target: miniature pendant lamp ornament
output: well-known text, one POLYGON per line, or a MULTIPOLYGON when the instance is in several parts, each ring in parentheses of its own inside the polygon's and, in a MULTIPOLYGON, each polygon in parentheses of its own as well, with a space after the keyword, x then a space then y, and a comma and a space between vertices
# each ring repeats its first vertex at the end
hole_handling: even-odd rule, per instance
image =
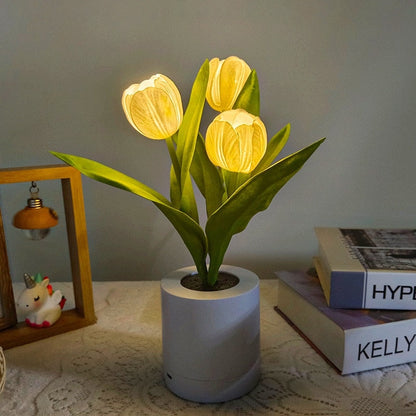
POLYGON ((58 217, 55 211, 51 208, 44 207, 42 199, 39 196, 39 189, 33 180, 30 189, 30 197, 27 201, 27 206, 16 214, 13 219, 13 225, 17 228, 24 230, 27 237, 32 240, 40 240, 46 237, 49 233, 50 229, 58 224, 58 217))
POLYGON ((27 325, 36 328, 44 328, 49 327, 55 323, 60 317, 66 300, 60 290, 53 291, 52 287, 49 283, 49 278, 45 277, 43 278, 39 273, 33 278, 25 272, 24 277, 26 288, 20 295, 17 302, 17 306, 23 311, 27 313, 25 321, 27 325))

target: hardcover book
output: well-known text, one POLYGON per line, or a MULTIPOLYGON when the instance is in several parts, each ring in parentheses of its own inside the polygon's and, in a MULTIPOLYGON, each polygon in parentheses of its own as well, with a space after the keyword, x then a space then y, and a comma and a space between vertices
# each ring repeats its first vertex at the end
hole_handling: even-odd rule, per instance
POLYGON ((329 306, 336 308, 398 309, 405 310, 416 310, 416 229, 365 229, 325 228, 319 227, 315 229, 319 244, 319 254, 315 265, 329 306))
POLYGON ((314 275, 303 272, 278 272, 279 283, 277 305, 276 310, 280 313, 329 361, 338 369, 341 374, 346 374, 416 361, 416 311, 333 309, 327 306, 318 278, 314 275))

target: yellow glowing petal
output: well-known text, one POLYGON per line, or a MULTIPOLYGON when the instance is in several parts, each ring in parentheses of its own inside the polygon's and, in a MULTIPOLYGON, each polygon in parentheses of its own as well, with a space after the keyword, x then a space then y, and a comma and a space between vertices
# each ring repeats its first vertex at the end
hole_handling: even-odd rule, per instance
POLYGON ((232 125, 235 129, 240 126, 243 125, 252 125, 255 120, 256 117, 252 115, 246 111, 241 109, 235 109, 237 110, 232 110, 221 113, 219 117, 220 120, 226 121, 232 125))
POLYGON ((257 165, 263 156, 265 152, 267 144, 267 135, 265 127, 260 118, 250 114, 243 109, 237 109, 224 112, 217 116, 207 129, 206 138, 206 147, 208 156, 213 164, 221 167, 230 171, 248 173, 252 171, 257 165))
POLYGON ((155 138, 165 139, 175 133, 178 128, 178 120, 176 116, 175 105, 173 104, 171 96, 164 91, 156 88, 149 90, 149 113, 152 118, 155 125, 155 138))
POLYGON ((265 140, 267 136, 266 130, 264 124, 258 119, 253 125, 253 129, 254 129, 252 141, 253 148, 252 155, 253 153, 252 159, 252 163, 250 171, 254 169, 258 164, 263 157, 266 151, 267 145, 267 139, 265 140))
POLYGON ((248 125, 241 125, 237 129, 239 140, 239 149, 238 160, 235 165, 234 170, 240 172, 247 173, 251 171, 251 168, 253 159, 253 145, 252 141, 253 131, 253 127, 248 125))
POLYGON ((126 117, 130 124, 138 131, 139 131, 135 125, 133 121, 131 116, 130 109, 131 101, 133 96, 137 91, 139 87, 139 84, 133 84, 123 92, 122 99, 122 107, 124 111, 126 117))
POLYGON ((134 84, 124 91, 122 98, 122 106, 128 120, 135 129, 145 136, 152 139, 165 139, 173 135, 179 128, 182 122, 183 116, 183 109, 180 94, 174 83, 168 78, 163 75, 157 74, 139 84, 134 84))
POLYGON ((220 90, 222 111, 232 109, 233 106, 247 79, 250 73, 250 69, 244 61, 236 57, 229 57, 224 62, 221 69, 221 86, 220 90))
POLYGON ((160 88, 165 91, 167 95, 171 98, 173 108, 174 108, 177 119, 182 119, 183 111, 181 97, 179 91, 174 83, 168 77, 161 75, 155 80, 155 87, 160 88))
POLYGON ((206 138, 205 141, 207 154, 213 164, 217 166, 223 166, 221 143, 221 138, 223 134, 224 123, 218 122, 214 120, 208 127, 206 134, 206 138))
POLYGON ((233 171, 237 171, 239 162, 239 137, 237 132, 227 123, 226 122, 222 123, 223 127, 223 134, 221 138, 221 153, 220 155, 222 163, 222 167, 228 170, 233 171))
POLYGON ((207 86, 206 98, 210 106, 214 109, 218 111, 220 104, 220 86, 218 72, 220 66, 220 62, 218 58, 212 58, 209 63, 209 78, 207 86))
POLYGON ((169 134, 171 128, 172 122, 169 117, 171 111, 167 109, 171 106, 171 101, 167 94, 161 90, 153 88, 148 88, 142 91, 138 91, 132 98, 130 108, 132 120, 137 129, 145 136, 152 139, 164 139, 174 133, 169 134))
POLYGON ((217 57, 210 60, 210 72, 206 96, 209 105, 216 111, 224 111, 232 109, 233 106, 245 83, 251 71, 249 66, 241 59, 234 56, 232 56, 220 61, 217 57))

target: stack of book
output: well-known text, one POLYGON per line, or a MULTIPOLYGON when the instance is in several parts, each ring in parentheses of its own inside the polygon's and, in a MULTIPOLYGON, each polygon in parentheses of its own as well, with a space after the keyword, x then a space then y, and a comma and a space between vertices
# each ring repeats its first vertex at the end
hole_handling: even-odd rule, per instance
POLYGON ((416 229, 371 229, 315 228, 319 246, 319 253, 314 259, 314 268, 308 272, 278 272, 279 282, 278 298, 276 310, 280 313, 342 374, 346 374, 393 365, 416 361, 416 229))

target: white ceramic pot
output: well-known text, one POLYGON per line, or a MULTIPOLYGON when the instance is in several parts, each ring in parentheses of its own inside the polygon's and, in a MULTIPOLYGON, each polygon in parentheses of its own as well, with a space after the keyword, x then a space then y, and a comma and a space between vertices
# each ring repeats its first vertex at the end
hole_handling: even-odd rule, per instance
POLYGON ((185 399, 198 402, 221 402, 234 399, 247 393, 257 385, 260 375, 260 328, 259 281, 258 276, 248 270, 231 266, 222 266, 220 270, 239 277, 239 283, 232 288, 218 291, 198 291, 188 289, 181 285, 182 278, 191 273, 195 273, 195 267, 182 268, 169 274, 161 282, 162 308, 162 327, 164 376, 167 387, 175 394, 185 399))

